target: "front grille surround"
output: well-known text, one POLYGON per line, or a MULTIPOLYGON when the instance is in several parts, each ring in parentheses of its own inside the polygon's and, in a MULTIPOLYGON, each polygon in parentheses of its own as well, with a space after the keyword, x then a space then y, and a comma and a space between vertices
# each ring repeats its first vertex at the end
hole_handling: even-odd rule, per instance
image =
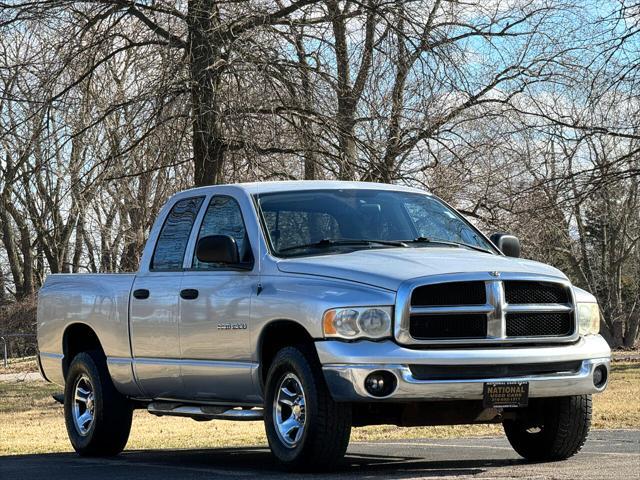
MULTIPOLYGON (((403 283, 398 290, 395 312, 394 332, 397 342, 406 345, 442 345, 455 344, 471 346, 528 343, 567 343, 577 340, 578 336, 573 290, 567 280, 551 276, 508 272, 479 272, 481 273, 440 275, 415 279, 403 283), (429 328, 417 329, 411 322, 412 318, 426 319, 431 318, 442 320, 446 315, 468 317, 474 319, 479 315, 486 315, 486 335, 478 335, 477 325, 467 330, 474 334, 449 336, 436 332, 433 336, 415 335, 416 330, 429 331, 429 328), (464 282, 482 282, 486 287, 485 304, 471 304, 463 299, 458 305, 444 305, 442 300, 424 293, 443 291, 442 283, 465 292, 464 282), (549 335, 540 335, 536 324, 531 322, 534 316, 549 322, 549 335), (517 285, 509 294, 510 299, 516 298, 528 303, 513 304, 506 301, 507 285, 517 285), (529 303, 537 299, 567 300, 562 303, 529 303), (520 287, 527 284, 537 286, 533 293, 525 291, 520 287), (418 299, 428 305, 415 305, 418 299), (416 289, 423 293, 413 296, 416 289)), ((455 292, 447 294, 452 298, 457 298, 455 292)))

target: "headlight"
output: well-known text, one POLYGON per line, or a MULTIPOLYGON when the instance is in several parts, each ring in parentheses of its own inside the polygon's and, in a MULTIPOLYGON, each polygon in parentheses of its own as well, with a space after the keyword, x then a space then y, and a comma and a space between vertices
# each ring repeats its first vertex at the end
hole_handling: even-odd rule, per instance
POLYGON ((348 339, 366 338, 377 339, 387 337, 391 335, 391 321, 392 307, 384 306, 378 307, 351 307, 327 310, 324 314, 323 319, 323 329, 325 337, 334 337, 348 339))
POLYGON ((578 303, 577 307, 579 330, 580 335, 595 334, 599 334, 600 324, 599 306, 595 303, 578 303))

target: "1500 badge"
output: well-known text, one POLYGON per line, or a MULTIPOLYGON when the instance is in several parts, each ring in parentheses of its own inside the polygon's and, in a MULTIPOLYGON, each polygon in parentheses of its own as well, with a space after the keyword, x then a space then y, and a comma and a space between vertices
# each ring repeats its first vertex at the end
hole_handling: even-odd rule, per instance
POLYGON ((247 324, 243 323, 236 323, 234 324, 228 323, 217 324, 217 329, 220 330, 243 330, 247 329, 247 324))

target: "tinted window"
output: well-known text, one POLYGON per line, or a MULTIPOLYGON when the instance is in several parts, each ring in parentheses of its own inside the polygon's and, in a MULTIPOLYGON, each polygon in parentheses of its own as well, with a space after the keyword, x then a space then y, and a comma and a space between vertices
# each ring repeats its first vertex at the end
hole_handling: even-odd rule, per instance
POLYGON ((431 238, 437 240, 446 240, 459 242, 486 248, 487 246, 486 241, 454 212, 443 204, 436 201, 432 201, 426 197, 421 197, 417 196, 414 198, 409 198, 404 202, 404 206, 419 236, 431 238))
POLYGON ((152 261, 151 268, 155 270, 178 270, 182 269, 183 259, 193 225, 203 200, 203 197, 196 197, 178 201, 171 210, 163 226, 157 241, 154 255, 152 261))
POLYGON ((326 253, 345 253, 358 248, 396 248, 408 246, 415 248, 447 245, 457 248, 461 244, 494 252, 493 248, 480 233, 459 214, 431 195, 401 191, 352 189, 296 191, 261 194, 257 196, 267 235, 275 253, 287 256, 326 253))
MULTIPOLYGON (((236 241, 241 263, 251 263, 253 260, 242 215, 239 205, 233 198, 225 196, 215 196, 211 201, 205 214, 198 236, 198 240, 206 236, 215 235, 227 235, 233 237, 236 241)), ((196 269, 205 269, 220 268, 220 265, 200 262, 194 255, 192 267, 196 269)))
POLYGON ((305 211, 295 211, 283 209, 275 211, 264 211, 265 223, 269 226, 270 230, 269 234, 275 250, 285 249, 296 245, 312 243, 322 240, 324 238, 339 238, 343 236, 337 220, 334 216, 328 213, 305 211))

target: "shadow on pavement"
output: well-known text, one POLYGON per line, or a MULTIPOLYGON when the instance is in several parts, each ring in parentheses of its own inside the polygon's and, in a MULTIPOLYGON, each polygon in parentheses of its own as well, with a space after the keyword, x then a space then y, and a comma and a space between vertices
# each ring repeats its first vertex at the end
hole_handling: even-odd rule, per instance
MULTIPOLYGON (((281 477, 284 473, 266 448, 230 448, 228 449, 161 450, 127 451, 119 456, 111 458, 83 458, 71 453, 16 456, 0 458, 0 477, 16 480, 21 478, 54 480, 70 478, 83 470, 90 471, 92 480, 115 480, 123 478, 149 479, 224 478, 267 477, 281 477)), ((349 453, 342 465, 333 472, 310 474, 292 474, 287 477, 332 478, 359 478, 365 475, 369 478, 400 478, 421 476, 442 477, 472 475, 482 473, 491 468, 521 464, 522 460, 502 459, 429 460, 428 454, 419 457, 362 453, 349 453)))

